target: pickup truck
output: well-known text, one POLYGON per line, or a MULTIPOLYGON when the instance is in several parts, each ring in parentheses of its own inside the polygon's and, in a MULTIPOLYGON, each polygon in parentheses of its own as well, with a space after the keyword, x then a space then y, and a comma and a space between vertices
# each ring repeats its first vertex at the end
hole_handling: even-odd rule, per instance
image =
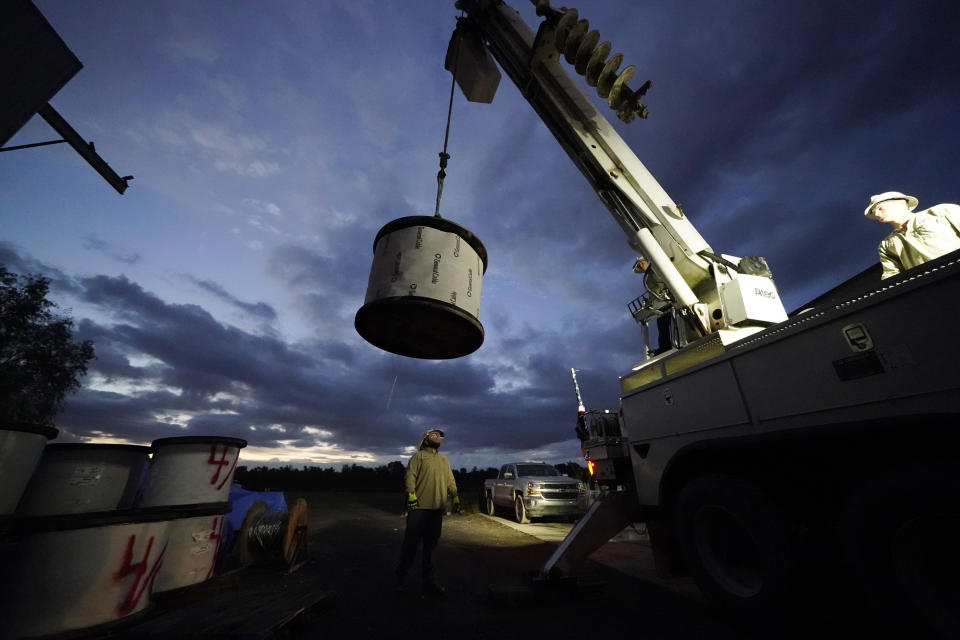
POLYGON ((485 480, 480 497, 480 510, 488 515, 495 515, 497 507, 512 508, 515 520, 522 524, 529 523, 531 518, 547 516, 559 516, 577 520, 587 509, 585 483, 563 475, 552 465, 535 462, 517 462, 502 465, 497 478, 485 480))

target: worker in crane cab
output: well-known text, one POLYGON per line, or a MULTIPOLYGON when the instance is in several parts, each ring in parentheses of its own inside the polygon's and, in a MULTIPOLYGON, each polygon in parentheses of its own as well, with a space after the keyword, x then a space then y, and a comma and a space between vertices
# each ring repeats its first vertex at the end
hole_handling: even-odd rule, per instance
POLYGON ((669 299, 669 293, 665 282, 659 277, 654 268, 646 258, 639 256, 636 260, 633 269, 634 273, 643 275, 644 286, 650 295, 658 300, 665 301, 669 299))
POLYGON ((921 211, 914 211, 918 204, 918 198, 892 191, 872 196, 864 213, 866 217, 892 225, 895 229, 877 246, 882 268, 882 279, 890 277, 960 248, 960 206, 953 204, 939 204, 921 211))
POLYGON ((669 302, 670 300, 669 291, 665 283, 657 274, 654 268, 645 257, 640 256, 636 259, 633 269, 634 273, 642 274, 644 286, 650 297, 650 306, 662 314, 657 316, 658 344, 657 349, 653 352, 655 355, 666 352, 673 348, 671 337, 671 328, 672 316, 669 312, 670 308, 669 302))

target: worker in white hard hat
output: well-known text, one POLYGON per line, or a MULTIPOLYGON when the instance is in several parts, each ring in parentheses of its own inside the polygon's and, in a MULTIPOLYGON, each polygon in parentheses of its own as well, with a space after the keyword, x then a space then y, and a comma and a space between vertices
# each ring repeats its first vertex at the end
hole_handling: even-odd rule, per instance
POLYGON ((953 204, 940 204, 921 211, 914 211, 918 204, 917 198, 894 191, 873 195, 863 214, 867 217, 891 225, 895 228, 877 247, 883 271, 880 278, 887 278, 946 254, 960 249, 960 206, 953 204))

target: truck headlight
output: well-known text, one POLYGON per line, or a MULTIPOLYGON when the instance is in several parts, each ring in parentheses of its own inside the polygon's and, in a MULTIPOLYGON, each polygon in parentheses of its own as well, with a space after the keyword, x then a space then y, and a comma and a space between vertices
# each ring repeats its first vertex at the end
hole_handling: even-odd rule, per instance
POLYGON ((536 483, 532 482, 528 482, 526 491, 527 495, 541 495, 540 485, 536 483))
POLYGON ((584 495, 585 493, 585 487, 583 482, 582 481, 578 481, 577 486, 577 490, 579 495, 584 495))

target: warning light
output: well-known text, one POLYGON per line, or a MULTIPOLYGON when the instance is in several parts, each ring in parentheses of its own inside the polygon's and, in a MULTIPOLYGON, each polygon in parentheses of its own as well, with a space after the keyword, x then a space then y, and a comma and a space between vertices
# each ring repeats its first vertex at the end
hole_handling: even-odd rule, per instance
POLYGON ((587 468, 590 475, 593 476, 595 471, 595 462, 591 460, 587 460, 587 468))

